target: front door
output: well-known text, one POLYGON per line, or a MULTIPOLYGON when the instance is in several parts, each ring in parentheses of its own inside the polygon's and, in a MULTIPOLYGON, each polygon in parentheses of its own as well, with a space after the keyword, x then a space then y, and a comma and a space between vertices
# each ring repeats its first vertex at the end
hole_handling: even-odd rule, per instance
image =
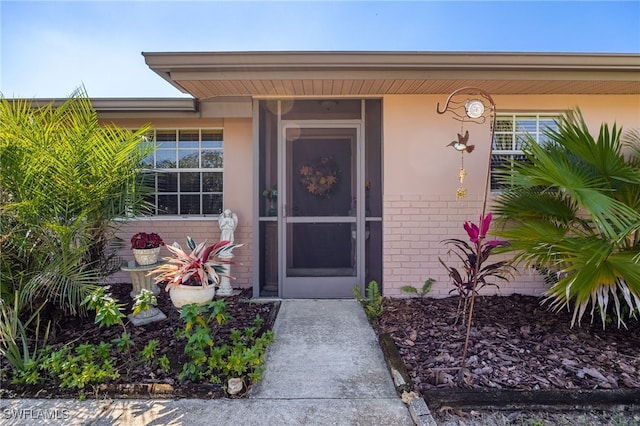
POLYGON ((283 199, 280 238, 280 268, 282 280, 282 296, 286 298, 330 298, 353 297, 353 286, 360 283, 363 275, 364 241, 359 230, 364 228, 364 208, 355 202, 364 192, 362 177, 363 163, 361 125, 348 123, 328 123, 283 121, 281 129, 281 148, 280 186, 283 199))

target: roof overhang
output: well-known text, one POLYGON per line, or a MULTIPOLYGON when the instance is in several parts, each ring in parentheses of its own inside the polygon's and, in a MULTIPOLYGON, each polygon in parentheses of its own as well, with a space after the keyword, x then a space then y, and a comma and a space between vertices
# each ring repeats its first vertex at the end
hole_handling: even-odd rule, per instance
MULTIPOLYGON (((197 112, 199 107, 199 103, 197 99, 189 98, 91 98, 92 107, 99 112, 169 112, 173 113, 180 112, 197 112)), ((27 100, 35 107, 43 107, 51 104, 55 109, 68 100, 67 98, 36 98, 38 99, 27 100)))
POLYGON ((464 86, 477 86, 492 94, 640 94, 640 55, 630 54, 469 53, 453 52, 435 53, 413 52, 177 52, 171 53, 143 52, 146 64, 155 72, 183 92, 200 99, 225 96, 281 97, 352 96, 377 96, 391 94, 446 94, 464 86))

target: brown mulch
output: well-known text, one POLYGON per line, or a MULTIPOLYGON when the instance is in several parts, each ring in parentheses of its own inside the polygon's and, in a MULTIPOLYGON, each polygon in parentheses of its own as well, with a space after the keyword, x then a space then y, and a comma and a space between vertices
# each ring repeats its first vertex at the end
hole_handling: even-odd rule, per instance
POLYGON ((618 329, 616 324, 608 324, 604 331, 598 316, 591 325, 587 314, 581 326, 570 327, 571 314, 567 312, 553 313, 536 297, 513 295, 509 296, 477 296, 468 353, 467 364, 468 369, 463 376, 458 374, 462 356, 466 330, 463 324, 455 324, 458 302, 457 297, 439 298, 384 299, 384 311, 377 325, 377 333, 390 333, 412 380, 416 391, 425 392, 436 389, 453 389, 457 388, 534 390, 577 389, 640 389, 640 320, 627 320, 627 328, 618 329))
MULTIPOLYGON (((159 389, 170 397, 198 396, 203 397, 214 397, 226 396, 221 386, 185 382, 179 383, 177 377, 187 359, 184 353, 185 339, 176 337, 176 331, 184 328, 184 322, 179 316, 179 310, 174 307, 163 284, 159 284, 158 307, 168 319, 136 327, 125 318, 126 328, 135 344, 131 354, 134 361, 133 367, 125 354, 120 353, 113 349, 111 353, 114 365, 118 367, 120 378, 111 381, 105 386, 95 387, 103 390, 99 393, 114 396, 134 396, 135 388, 145 392, 149 389, 159 389), (170 361, 171 368, 169 372, 165 372, 155 363, 142 361, 141 351, 148 342, 156 338, 159 342, 156 359, 166 354, 170 361)), ((250 303, 251 289, 245 289, 238 294, 225 298, 230 319, 216 331, 214 338, 215 345, 230 343, 230 330, 254 326, 255 315, 259 315, 266 321, 258 334, 271 329, 277 313, 278 303, 250 303)), ((48 342, 53 345, 110 342, 122 334, 123 328, 119 325, 100 327, 93 321, 94 315, 85 318, 71 317, 62 320, 52 333, 48 342)), ((17 385, 10 384, 10 367, 4 362, 0 369, 0 396, 18 398, 37 398, 78 397, 79 390, 61 388, 55 383, 45 383, 37 386, 17 385)), ((131 283, 119 283, 110 286, 109 291, 116 300, 125 306, 121 310, 126 314, 131 313, 133 302, 130 296, 132 288, 131 283)), ((237 396, 243 396, 251 385, 245 377, 246 390, 237 396)))

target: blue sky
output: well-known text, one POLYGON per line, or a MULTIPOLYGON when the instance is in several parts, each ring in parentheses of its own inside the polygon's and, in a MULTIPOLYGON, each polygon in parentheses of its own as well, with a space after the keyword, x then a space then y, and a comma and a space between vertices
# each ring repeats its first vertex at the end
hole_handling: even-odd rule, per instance
POLYGON ((285 1, 190 1, 20 1, 0 0, 0 91, 4 97, 46 98, 67 96, 83 84, 91 97, 148 97, 185 96, 154 73, 145 64, 141 52, 212 51, 438 51, 640 53, 640 0, 628 1, 285 1))

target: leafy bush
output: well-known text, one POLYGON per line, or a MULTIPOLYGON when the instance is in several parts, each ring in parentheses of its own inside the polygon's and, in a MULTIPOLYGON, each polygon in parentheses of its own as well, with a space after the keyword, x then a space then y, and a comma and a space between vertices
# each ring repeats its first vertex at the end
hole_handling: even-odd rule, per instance
POLYGON ((606 123, 601 126, 597 140, 591 136, 579 110, 574 110, 557 121, 557 130, 546 130, 545 135, 550 142, 540 145, 530 138, 526 140, 523 149, 526 161, 513 164, 513 169, 501 171, 499 179, 507 188, 498 196, 496 211, 505 222, 505 228, 497 234, 508 239, 519 263, 555 274, 557 278, 547 293, 547 300, 556 311, 568 307, 573 310, 572 325, 580 321, 590 305, 592 321, 597 310, 605 327, 608 309, 611 305, 619 327, 627 317, 640 310, 640 172, 640 133, 634 130, 622 137, 622 130, 615 125, 610 129, 606 123), (630 155, 626 158, 622 148, 626 143, 630 148, 630 155))
POLYGON ((187 339, 184 352, 189 358, 179 375, 180 381, 189 380, 198 382, 205 380, 215 383, 222 383, 223 379, 248 377, 254 384, 261 380, 264 367, 264 356, 267 348, 274 340, 273 332, 269 331, 258 337, 256 333, 264 321, 259 316, 255 318, 254 327, 250 327, 243 330, 231 329, 231 345, 215 345, 216 329, 211 327, 224 324, 229 319, 226 310, 226 301, 217 299, 204 306, 193 304, 183 306, 180 317, 185 320, 185 328, 177 333, 179 338, 187 339))
POLYGON ((89 385, 103 383, 110 379, 117 379, 119 375, 110 356, 111 345, 107 343, 101 343, 97 345, 81 344, 73 348, 68 345, 64 345, 59 349, 55 350, 50 347, 47 354, 42 361, 39 367, 43 372, 60 381, 60 386, 65 387, 83 389, 89 385))
POLYGON ((151 146, 142 142, 149 128, 144 126, 136 132, 100 123, 90 101, 83 90, 79 90, 60 106, 50 104, 40 107, 27 101, 0 99, 0 167, 3 171, 0 175, 0 233, 3 237, 0 253, 0 288, 3 299, 19 291, 21 309, 36 309, 46 301, 69 314, 76 314, 82 311, 80 303, 104 277, 119 268, 120 261, 116 256, 118 242, 114 237, 115 227, 123 222, 112 219, 125 217, 143 210, 145 189, 141 172, 142 161, 151 151, 151 146))

